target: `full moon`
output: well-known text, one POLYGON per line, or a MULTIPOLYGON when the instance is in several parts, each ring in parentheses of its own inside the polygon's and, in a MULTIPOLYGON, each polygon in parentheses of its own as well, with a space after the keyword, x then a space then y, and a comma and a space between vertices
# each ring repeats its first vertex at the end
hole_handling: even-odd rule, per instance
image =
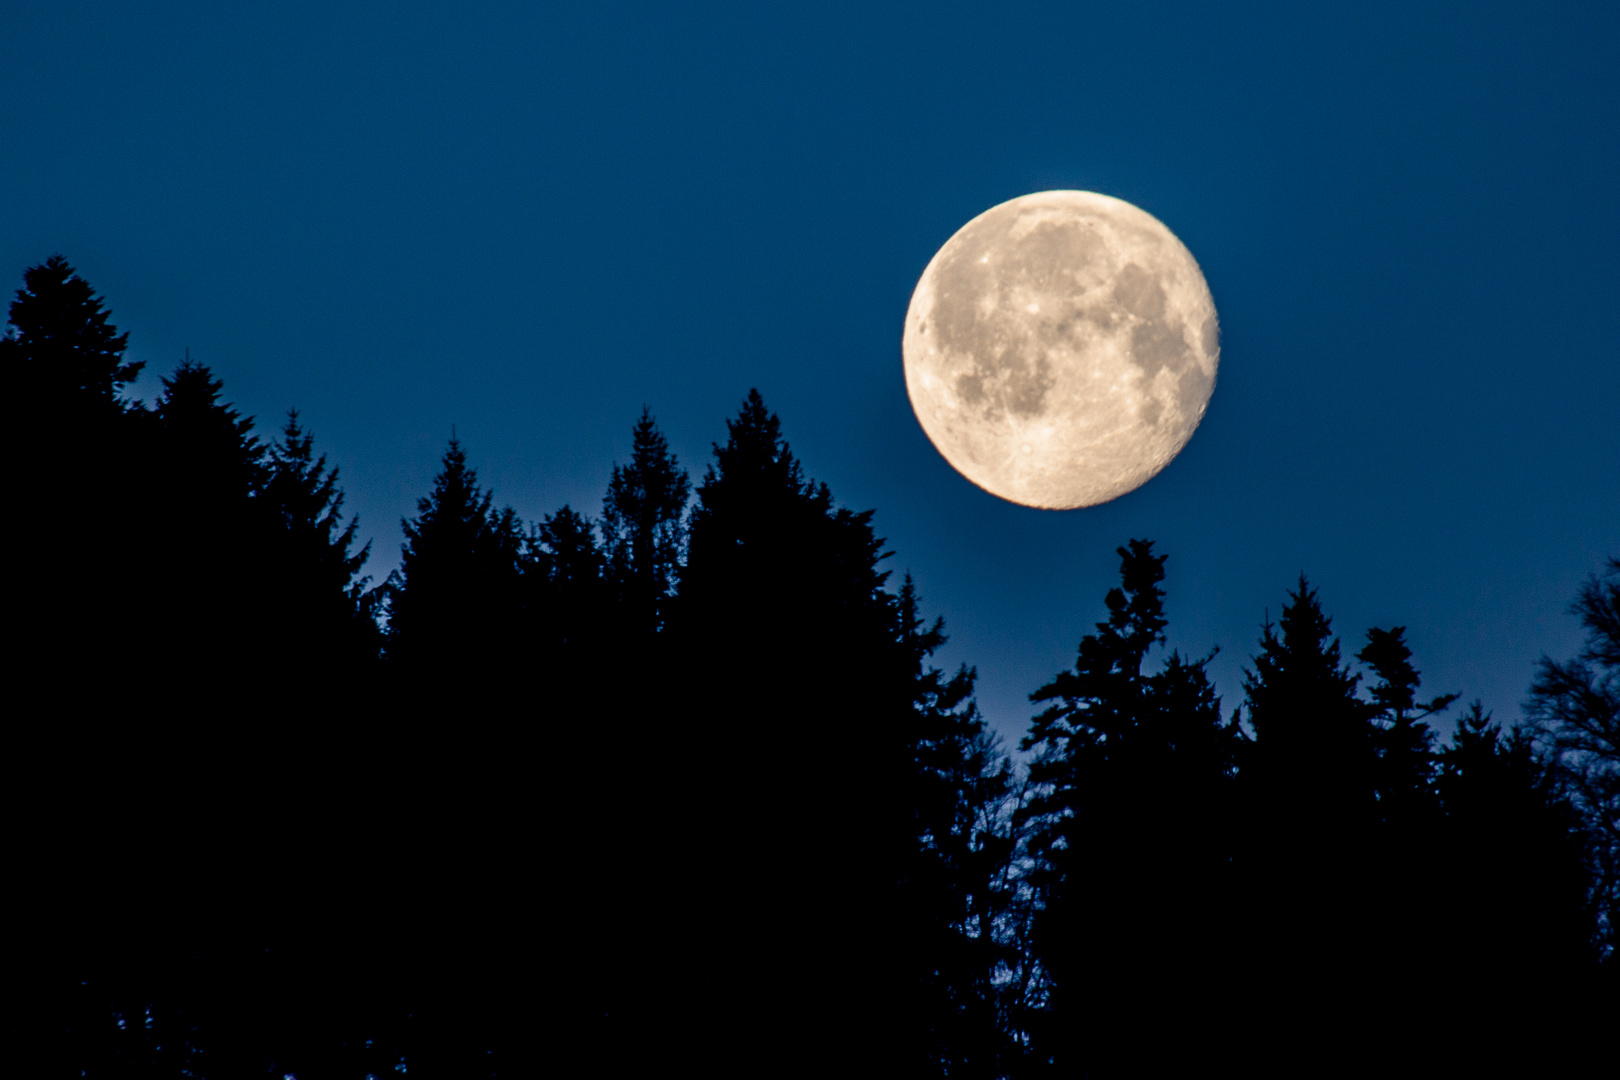
POLYGON ((985 211, 957 231, 930 261, 916 287, 905 320, 903 350, 908 394, 922 428, 946 460, 969 480, 999 497, 1034 508, 1067 509, 1096 505, 1132 491, 1161 471, 1188 441, 1204 413, 1216 379, 1219 334, 1212 297, 1195 259, 1163 223, 1130 203, 1089 191, 1049 191, 1019 197, 985 211))

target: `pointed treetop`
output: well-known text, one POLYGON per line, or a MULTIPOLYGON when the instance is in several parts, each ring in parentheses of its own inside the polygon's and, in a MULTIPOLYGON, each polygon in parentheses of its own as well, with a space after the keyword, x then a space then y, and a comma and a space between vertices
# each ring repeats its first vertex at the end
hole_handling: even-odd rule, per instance
POLYGON ((342 524, 344 494, 339 485, 338 467, 326 468, 326 454, 315 455, 313 434, 301 425, 297 408, 290 409, 280 437, 269 446, 269 476, 264 490, 268 501, 280 516, 283 528, 304 542, 319 545, 330 564, 343 570, 345 587, 369 558, 370 541, 350 555, 359 524, 357 516, 342 524))
POLYGON ((1398 724, 1439 712, 1454 703, 1460 695, 1454 693, 1437 697, 1428 702, 1420 703, 1416 701, 1416 692, 1421 683, 1421 676, 1411 662, 1411 651, 1404 641, 1405 627, 1397 626, 1387 630, 1376 628, 1367 630, 1367 644, 1356 656, 1373 671, 1378 680, 1367 689, 1377 709, 1398 724))
POLYGON ((43 264, 28 268, 9 313, 9 328, 0 342, 0 366, 12 369, 60 404, 76 403, 80 407, 116 407, 118 388, 136 379, 143 363, 122 361, 129 335, 118 331, 101 299, 61 255, 54 255, 43 264))
POLYGON ((1279 677, 1300 682, 1322 681, 1345 693, 1352 692, 1359 681, 1359 676, 1350 672, 1342 661, 1340 641, 1333 635, 1331 618, 1323 612, 1317 592, 1302 571, 1296 588, 1288 593, 1289 601, 1284 607, 1277 624, 1265 623, 1262 628, 1261 654, 1255 658, 1256 672, 1246 674, 1245 686, 1273 681, 1279 677))
POLYGON ((702 496, 724 480, 745 480, 795 495, 802 494, 805 486, 802 469, 782 435, 779 417, 767 409, 758 390, 751 388, 736 419, 727 421, 728 441, 724 446, 714 445, 715 462, 709 465, 699 492, 702 496))
POLYGON ((1153 645, 1162 643, 1167 622, 1163 610, 1164 555, 1154 554, 1151 540, 1132 540, 1115 551, 1120 557, 1121 584, 1105 594, 1109 618, 1094 625, 1096 631, 1080 641, 1074 668, 1060 672, 1031 695, 1032 703, 1054 702, 1035 718, 1030 731, 1020 745, 1025 751, 1041 743, 1057 745, 1104 711, 1128 711, 1142 691, 1142 666, 1153 645))

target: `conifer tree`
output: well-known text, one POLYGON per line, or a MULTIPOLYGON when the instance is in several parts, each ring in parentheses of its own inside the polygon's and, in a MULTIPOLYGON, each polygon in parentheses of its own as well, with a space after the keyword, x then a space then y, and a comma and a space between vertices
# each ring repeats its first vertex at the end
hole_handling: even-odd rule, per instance
POLYGON ((1437 766, 1433 735, 1426 719, 1442 712, 1458 698, 1455 693, 1420 702, 1416 696, 1422 681, 1404 637, 1405 627, 1371 628, 1357 657, 1374 675, 1367 688, 1370 735, 1376 756, 1373 784, 1376 802, 1375 822, 1369 824, 1368 847, 1361 867, 1363 894, 1372 896, 1371 904, 1346 916, 1358 922, 1353 934, 1370 943, 1381 959, 1382 977, 1419 976, 1426 966, 1422 959, 1436 930, 1433 914, 1447 903, 1442 872, 1434 853, 1443 844, 1442 809, 1434 787, 1437 766))
POLYGON ((1462 1010, 1499 1007, 1505 1000, 1527 1019, 1559 1014, 1574 1021, 1591 989, 1597 954, 1586 860, 1587 848, 1578 813, 1563 791, 1556 765, 1537 754, 1529 730, 1504 733, 1476 701, 1458 721, 1449 743, 1440 749, 1436 789, 1446 813, 1443 843, 1434 847, 1447 878, 1442 910, 1446 911, 1428 945, 1425 968, 1441 973, 1462 1010))
POLYGON ((343 497, 337 467, 327 468, 325 454, 315 454, 313 435, 302 426, 296 409, 290 410, 279 439, 269 445, 267 470, 262 494, 266 511, 278 525, 270 534, 268 563, 261 572, 267 579, 269 637, 276 664, 299 683, 331 694, 345 681, 362 679, 381 644, 362 569, 370 554, 370 542, 355 550, 359 519, 342 520, 343 497), (296 672, 299 663, 319 665, 319 672, 296 672))
POLYGON ((662 624, 663 610, 680 572, 686 541, 684 517, 691 487, 687 474, 680 466, 646 407, 634 428, 632 459, 628 465, 614 466, 603 506, 602 527, 609 574, 619 597, 623 622, 651 635, 662 624))
POLYGON ((1008 979, 1020 962, 1010 925, 1018 892, 1012 874, 1016 843, 1010 818, 1013 766, 985 725, 973 699, 976 671, 964 665, 949 677, 926 661, 946 642, 941 619, 929 626, 919 614, 920 600, 913 579, 907 573, 898 595, 901 643, 913 671, 915 733, 911 742, 913 761, 900 778, 910 783, 902 802, 914 816, 904 849, 894 854, 900 875, 896 925, 905 932, 906 966, 920 974, 914 1005, 923 1059, 941 1076, 1002 1077, 1020 1055, 1006 1023, 1008 979))
POLYGON ((1443 695, 1426 702, 1417 702, 1416 693, 1422 678, 1411 662, 1411 652, 1404 639, 1405 627, 1397 626, 1387 630, 1373 628, 1367 631, 1367 643, 1356 657, 1372 670, 1376 680, 1368 688, 1375 728, 1373 738, 1379 759, 1377 786, 1379 815, 1389 828, 1414 834, 1426 827, 1435 812, 1432 785, 1435 763, 1433 755, 1434 736, 1425 718, 1439 714, 1457 700, 1458 694, 1443 695))
POLYGON ((559 672, 587 670, 587 677, 595 677, 599 652, 607 643, 611 598, 606 573, 606 561, 589 520, 566 505, 534 527, 529 538, 527 572, 537 583, 529 591, 532 617, 541 623, 536 635, 540 646, 554 662, 550 666, 559 672))
POLYGON ((1248 723, 1254 730, 1253 768, 1272 796, 1288 800, 1305 814, 1326 815, 1322 823, 1340 831, 1371 816, 1375 805, 1376 750, 1367 708, 1357 695, 1359 679, 1342 660, 1339 641, 1332 633, 1331 621, 1322 611, 1318 596, 1302 575, 1296 590, 1291 591, 1278 625, 1265 624, 1253 669, 1244 673, 1248 723))
MULTIPOLYGON (((726 824, 689 845, 702 952, 692 960, 700 981, 712 986, 704 1043, 728 1048, 717 1070, 735 1076, 780 1069, 780 1046, 801 1047, 800 1071, 924 1072, 945 1052, 932 1033, 945 1026, 924 983, 942 977, 916 970, 910 942, 963 915, 945 898, 922 900, 905 883, 921 881, 959 843, 978 844, 952 816, 967 814, 968 793, 948 790, 975 767, 960 760, 947 768, 930 756, 974 753, 967 675, 932 686, 921 661, 936 639, 905 621, 901 599, 885 588, 883 543, 872 531, 871 514, 837 507, 827 486, 808 480, 758 393, 750 393, 698 488, 688 556, 669 623, 687 698, 703 703, 701 740, 677 753, 693 820, 726 824)), ((960 981, 944 997, 971 1012, 972 987, 960 981)))
MULTIPOLYGON (((700 485, 691 518, 690 550, 673 616, 682 669, 692 674, 684 694, 704 704, 705 735, 688 767, 702 779, 692 790, 695 820, 728 823, 693 852, 704 899, 692 914, 702 922, 705 953, 695 959, 715 989, 714 1018, 726 1030, 748 1033, 733 1041, 716 1026, 704 1038, 730 1048, 727 1075, 763 1068, 769 1046, 810 1040, 811 1026, 835 1028, 834 1009, 852 1008, 837 1045, 850 1051, 862 1010, 847 996, 837 962, 857 962, 855 896, 863 891, 880 904, 889 898, 867 875, 881 840, 856 810, 855 793, 876 792, 866 771, 876 755, 894 758, 892 746, 852 753, 840 733, 857 730, 875 740, 883 738, 880 672, 895 652, 892 608, 883 595, 869 515, 834 508, 829 490, 808 480, 758 393, 751 391, 700 485)), ((903 676, 889 685, 890 706, 906 707, 903 676)))
POLYGON ((135 536, 143 544, 137 563, 146 567, 148 584, 139 615, 144 630, 130 626, 131 639, 144 643, 154 663, 159 655, 183 659, 184 675, 165 681, 171 706, 184 713, 257 704, 261 684, 247 676, 266 644, 263 615, 267 599, 256 573, 268 565, 271 538, 276 525, 261 495, 267 476, 263 446, 253 433, 253 420, 221 400, 223 385, 206 365, 188 360, 162 380, 163 392, 150 415, 135 416, 145 430, 147 485, 135 536))
POLYGON ((201 518, 217 513, 241 514, 265 483, 266 471, 263 461, 264 447, 253 433, 253 418, 242 416, 233 406, 220 400, 224 385, 207 366, 189 359, 162 380, 164 390, 154 409, 161 436, 161 445, 167 485, 192 503, 201 518))
POLYGON ((1225 875, 1235 846, 1231 783, 1238 745, 1237 732, 1221 720, 1218 699, 1204 672, 1207 660, 1190 661, 1173 652, 1159 671, 1144 670, 1149 651, 1164 641, 1163 562, 1148 541, 1134 540, 1121 549, 1121 586, 1106 594, 1108 618, 1082 639, 1075 664, 1031 695, 1034 702, 1051 702, 1034 720, 1022 746, 1038 752, 1029 773, 1036 792, 1021 812, 1032 828, 1033 883, 1041 899, 1032 939, 1048 984, 1047 1008, 1032 1022, 1035 1054, 1070 1069, 1094 1069, 1106 1074, 1134 1060, 1150 1000, 1159 1021, 1187 1025, 1217 1004, 1216 981, 1222 958, 1207 952, 1225 930, 1223 898, 1231 886, 1225 875))
POLYGON ((26 270, 0 335, 0 368, 21 404, 6 434, 11 460, 29 464, 13 471, 11 500, 31 522, 50 523, 50 527, 18 529, 12 534, 10 552, 15 569, 7 599, 14 624, 24 628, 13 651, 19 677, 12 691, 20 700, 31 700, 36 693, 55 698, 64 686, 89 709, 101 707, 91 700, 118 695, 122 679, 135 665, 129 634, 137 620, 123 617, 127 602, 90 569, 113 561, 126 570, 140 564, 129 540, 137 539, 142 501, 136 493, 137 447, 128 445, 133 435, 120 390, 138 375, 141 364, 124 360, 129 335, 113 326, 106 304, 59 254, 26 270), (82 519, 86 507, 93 507, 102 520, 122 523, 134 536, 111 541, 102 530, 60 526, 82 519))
POLYGON ((417 515, 404 521, 401 564, 387 583, 387 625, 382 668, 390 727, 368 756, 386 779, 377 784, 389 807, 388 828, 371 839, 377 870, 408 885, 381 891, 364 927, 377 982, 402 1014, 411 1013, 412 1068, 443 1075, 489 1075, 491 1051, 505 1063, 550 1015, 538 998, 553 987, 542 977, 520 978, 513 971, 538 972, 559 961, 557 939, 532 928, 553 920, 570 925, 567 944, 579 930, 578 905, 557 902, 558 883, 578 867, 577 827, 561 830, 546 826, 584 805, 569 784, 569 758, 552 750, 566 714, 554 709, 534 656, 535 633, 529 623, 530 540, 512 508, 497 510, 459 440, 452 436, 429 494, 417 500, 417 515))
POLYGON ((482 489, 459 441, 452 436, 430 494, 418 500, 418 516, 402 523, 405 535, 400 566, 389 578, 387 598, 387 655, 402 677, 431 695, 450 692, 468 678, 510 677, 509 665, 521 644, 523 533, 513 510, 495 511, 492 493, 482 489))
POLYGON ((1254 733, 1240 772, 1247 817, 1247 845, 1240 858, 1253 994, 1269 1008, 1293 1008, 1282 987, 1309 988, 1333 1009, 1354 1017, 1389 978, 1411 978, 1421 955, 1412 952, 1412 943, 1429 930, 1430 883, 1413 875, 1410 854, 1428 842, 1408 832, 1425 800, 1422 732, 1414 728, 1407 696, 1418 684, 1399 635, 1376 633, 1365 654, 1379 678, 1371 705, 1358 694, 1360 677, 1350 670, 1317 595, 1302 575, 1275 625, 1266 622, 1252 668, 1245 672, 1247 719, 1254 733), (1401 718, 1391 726, 1417 745, 1399 746, 1391 758, 1380 758, 1387 735, 1376 721, 1381 709, 1401 718), (1403 775, 1393 777, 1384 767, 1403 763, 1403 775), (1385 828, 1385 811, 1394 815, 1395 828, 1385 828))
POLYGON ((49 417, 48 424, 58 424, 75 419, 103 418, 122 409, 117 392, 138 376, 143 363, 124 361, 129 334, 117 331, 101 298, 61 255, 53 255, 43 264, 28 268, 10 309, 8 333, 0 337, 0 368, 30 403, 30 411, 49 417))

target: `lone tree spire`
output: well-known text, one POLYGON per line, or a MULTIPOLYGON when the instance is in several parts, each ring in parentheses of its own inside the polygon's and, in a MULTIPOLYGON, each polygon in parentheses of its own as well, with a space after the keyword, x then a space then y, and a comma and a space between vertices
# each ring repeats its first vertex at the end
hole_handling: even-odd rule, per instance
POLYGON ((143 364, 123 361, 129 334, 117 332, 101 299, 61 255, 53 255, 43 264, 29 268, 9 312, 10 330, 0 341, 0 369, 25 383, 37 402, 47 402, 69 411, 84 412, 116 407, 118 389, 135 379, 143 364))

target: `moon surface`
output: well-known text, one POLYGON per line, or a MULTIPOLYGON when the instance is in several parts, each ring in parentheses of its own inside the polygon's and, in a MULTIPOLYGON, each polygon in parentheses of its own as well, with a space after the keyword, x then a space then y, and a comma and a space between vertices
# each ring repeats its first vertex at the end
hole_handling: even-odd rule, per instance
POLYGON ((1216 378, 1219 333, 1213 301, 1197 262, 1167 227, 1146 212, 1122 200, 1087 191, 1050 191, 1026 195, 991 208, 964 225, 931 260, 914 290, 904 327, 903 350, 908 394, 922 428, 946 460, 973 483, 1009 501, 1038 508, 1067 509, 1099 504, 1136 489, 1163 469, 1188 441, 1205 412, 1216 378))

